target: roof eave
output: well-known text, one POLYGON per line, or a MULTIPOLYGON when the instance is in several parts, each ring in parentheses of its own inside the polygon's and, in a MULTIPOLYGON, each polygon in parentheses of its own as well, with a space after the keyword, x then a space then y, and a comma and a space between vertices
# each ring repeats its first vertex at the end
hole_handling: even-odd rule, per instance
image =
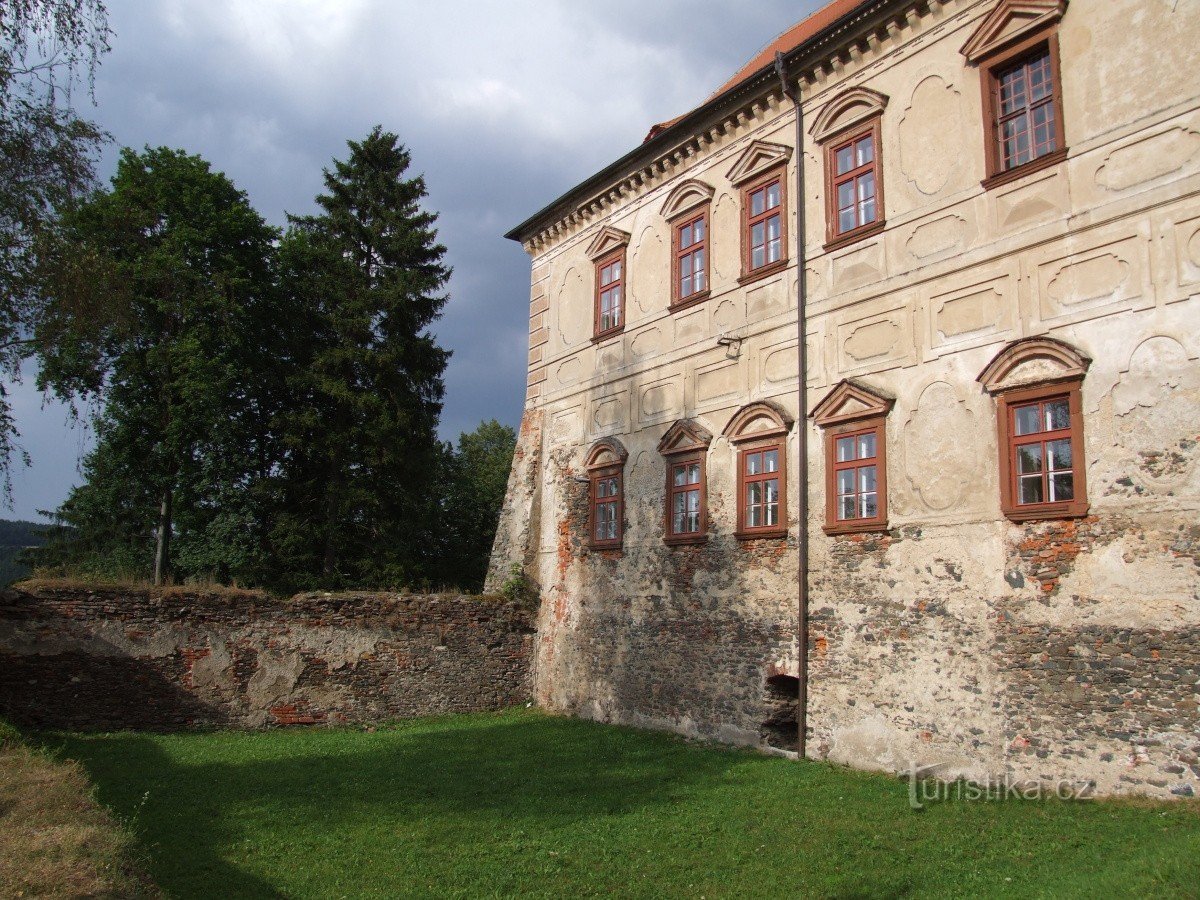
MULTIPOLYGON (((569 190, 505 234, 505 238, 522 243, 547 224, 567 215, 582 201, 593 196, 627 170, 636 169, 635 162, 659 157, 667 146, 694 132, 708 119, 719 118, 747 92, 757 93, 763 85, 776 79, 773 61, 695 109, 654 137, 638 146, 597 173, 569 190)), ((883 11, 890 7, 903 5, 912 0, 864 0, 849 12, 828 25, 785 54, 785 66, 791 66, 816 53, 834 35, 859 18, 883 11)))

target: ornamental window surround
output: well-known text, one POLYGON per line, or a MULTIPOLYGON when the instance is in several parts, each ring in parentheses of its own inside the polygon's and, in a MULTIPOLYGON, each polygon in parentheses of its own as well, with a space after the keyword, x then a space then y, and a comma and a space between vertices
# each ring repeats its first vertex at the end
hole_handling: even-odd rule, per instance
POLYGON ((708 522, 706 460, 711 434, 693 420, 679 420, 670 427, 657 448, 665 459, 666 476, 664 521, 664 542, 670 545, 703 543, 708 540, 708 522))
POLYGON ((894 403, 892 398, 857 381, 843 380, 814 409, 811 415, 825 433, 826 515, 824 530, 828 535, 887 530, 888 524, 886 431, 887 417, 894 403))
POLYGON ((858 86, 840 94, 822 108, 810 132, 815 142, 824 148, 827 237, 826 250, 833 250, 880 232, 885 227, 884 184, 882 161, 882 115, 888 101, 886 95, 858 86))
POLYGON ((725 436, 737 449, 737 526, 734 533, 739 539, 776 538, 786 537, 788 526, 787 512, 786 439, 792 424, 792 418, 773 403, 757 402, 745 406, 735 414, 726 428, 725 436))
POLYGON ((628 277, 626 262, 626 252, 630 237, 628 233, 606 226, 600 230, 589 246, 587 253, 594 263, 594 321, 593 342, 598 342, 620 333, 624 330, 628 277))
POLYGON ((1062 161, 1067 155, 1057 29, 1066 8, 1066 0, 1002 0, 983 18, 961 51, 971 65, 979 67, 985 135, 985 188, 994 187, 1062 161))
POLYGON ((627 455, 625 448, 616 439, 608 438, 597 442, 590 450, 585 461, 585 467, 588 473, 589 493, 588 544, 593 549, 618 549, 622 546, 624 531, 624 495, 623 470, 627 455))
POLYGON ((709 184, 690 178, 673 189, 663 206, 662 214, 670 224, 672 236, 672 262, 670 311, 677 312, 707 300, 711 292, 711 201, 715 191, 709 184))
POLYGON ((995 397, 1000 476, 1000 499, 1002 514, 1014 521, 1084 517, 1088 511, 1081 388, 1090 360, 1068 343, 1045 337, 1021 339, 1006 346, 983 371, 978 379, 985 391, 995 397))

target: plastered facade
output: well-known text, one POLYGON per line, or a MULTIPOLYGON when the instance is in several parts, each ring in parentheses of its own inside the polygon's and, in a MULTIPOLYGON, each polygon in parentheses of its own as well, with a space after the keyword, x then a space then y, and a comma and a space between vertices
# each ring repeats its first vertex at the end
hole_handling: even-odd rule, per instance
MULTIPOLYGON (((1093 782, 1099 791, 1188 795, 1200 790, 1200 130, 1200 8, 1184 0, 1073 0, 1068 4, 951 0, 931 3, 864 3, 862 22, 850 22, 791 70, 802 99, 805 138, 797 153, 794 110, 777 86, 746 92, 741 105, 617 174, 606 187, 548 217, 522 239, 532 259, 528 401, 490 575, 493 588, 518 561, 542 593, 534 667, 534 697, 545 707, 606 721, 648 725, 740 744, 787 746, 788 676, 798 677, 798 529, 809 533, 808 754, 857 766, 897 771, 937 763, 947 775, 1093 782), (797 343, 797 166, 802 166, 809 412, 846 378, 895 401, 887 415, 887 530, 862 534, 826 535, 824 434, 810 417, 795 423, 787 437, 788 537, 743 542, 735 537, 736 449, 722 433, 739 408, 766 400, 799 419, 797 343), (1001 514, 996 400, 976 379, 1006 345, 1042 335, 1065 343, 1090 362, 1081 385, 1087 517, 1017 523, 1001 514), (962 47, 1004 6, 1056 8, 1066 159, 987 189, 980 70, 963 56, 962 47), (884 97, 879 129, 886 226, 880 233, 827 252, 824 156, 811 129, 855 88, 884 97), (774 153, 787 167, 788 266, 776 275, 741 285, 740 193, 729 174, 756 152, 774 153), (678 420, 694 420, 714 436, 707 451, 708 542, 673 548, 663 543, 664 463, 657 443, 678 420), (672 190, 689 178, 711 187, 711 295, 686 311, 670 312, 671 228, 661 211, 672 190), (616 438, 627 449, 623 547, 589 551, 584 457, 600 438, 616 438), (604 227, 629 234, 626 322, 622 333, 593 344, 593 264, 586 251, 604 227), (799 522, 798 433, 809 432, 808 520, 799 522)), ((1010 375, 1014 383, 1056 375, 1036 360, 1010 375)))

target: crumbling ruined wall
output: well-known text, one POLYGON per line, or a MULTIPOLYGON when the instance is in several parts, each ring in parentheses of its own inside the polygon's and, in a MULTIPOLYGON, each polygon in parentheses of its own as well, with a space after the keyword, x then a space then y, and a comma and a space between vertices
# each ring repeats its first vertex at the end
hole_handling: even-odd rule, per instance
POLYGON ((73 729, 164 729, 203 725, 258 727, 277 725, 367 723, 431 714, 496 709, 528 700, 532 624, 527 610, 493 597, 374 594, 305 594, 286 600, 257 595, 135 589, 45 587, 30 591, 10 590, 0 593, 0 714, 27 726, 73 729))

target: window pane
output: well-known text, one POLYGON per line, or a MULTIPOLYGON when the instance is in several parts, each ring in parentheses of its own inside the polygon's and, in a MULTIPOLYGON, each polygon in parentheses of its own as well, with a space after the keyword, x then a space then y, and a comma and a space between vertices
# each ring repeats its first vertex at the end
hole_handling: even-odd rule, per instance
POLYGON ((768 503, 777 503, 779 499, 779 483, 778 479, 768 479, 763 482, 764 488, 764 500, 768 503))
POLYGON ((752 226, 751 231, 751 245, 755 248, 761 248, 766 243, 766 235, 765 224, 760 222, 752 226))
POLYGON ((1045 430, 1049 431, 1068 428, 1070 423, 1069 406, 1067 399, 1051 401, 1045 404, 1045 430))
POLYGON ((603 498, 608 496, 607 490, 609 481, 601 479, 596 484, 596 496, 599 498, 603 498))
POLYGON ((755 216, 759 215, 765 211, 764 203, 765 199, 765 191, 760 189, 751 193, 751 215, 755 216))
POLYGON ((778 261, 781 257, 780 222, 780 218, 776 215, 768 219, 766 223, 768 236, 767 257, 767 262, 773 262, 778 261))
POLYGON ((746 474, 751 475, 756 475, 762 472, 762 453, 751 453, 746 455, 746 474))
POLYGON ((699 463, 692 463, 688 465, 688 484, 698 484, 700 481, 700 467, 699 463))
POLYGON ((855 459, 856 438, 852 437, 837 438, 837 462, 845 462, 855 459))
POLYGON ((852 180, 838 185, 838 209, 843 210, 854 207, 854 181, 852 180))
POLYGON ((854 149, 851 145, 840 149, 836 153, 836 170, 838 175, 844 174, 854 168, 854 149))
POLYGON ((1027 406, 1017 407, 1014 411, 1015 434, 1019 436, 1039 432, 1039 408, 1037 404, 1027 406))
POLYGON ((874 157, 873 150, 873 137, 869 136, 861 139, 856 143, 857 163, 858 167, 864 165, 872 161, 874 157))
POLYGON ((1048 470, 1053 471, 1070 470, 1072 465, 1071 441, 1067 439, 1048 442, 1046 446, 1048 461, 1048 470))
POLYGON ((869 173, 857 179, 859 198, 859 224, 865 224, 875 221, 876 216, 875 189, 875 180, 874 173, 869 173))
POLYGON ((853 230, 856 226, 856 213, 855 208, 853 205, 848 208, 840 210, 838 217, 838 226, 839 234, 853 230))
POLYGON ((686 521, 685 502, 685 493, 674 494, 673 501, 672 532, 676 533, 684 533, 686 521))
POLYGON ((837 491, 839 495, 845 495, 854 493, 855 487, 855 474, 852 468, 847 470, 842 470, 837 473, 837 491))
POLYGON ((692 262, 692 271, 698 276, 702 275, 704 268, 704 249, 699 249, 691 254, 690 258, 692 262))
POLYGON ((858 469, 859 479, 859 492, 874 492, 876 489, 876 466, 867 466, 858 469))
POLYGON ((1069 472, 1050 475, 1050 501, 1055 502, 1067 501, 1074 499, 1073 488, 1073 474, 1069 472))
POLYGON ((1029 473, 1040 473, 1042 469, 1042 445, 1039 443, 1017 446, 1017 452, 1018 472, 1022 474, 1029 473))
POLYGON ((774 450, 764 451, 763 458, 764 462, 763 471, 768 472, 774 472, 778 471, 778 451, 774 450))
POLYGON ((774 526, 779 524, 779 511, 778 502, 768 503, 765 508, 764 525, 769 526, 774 526))
POLYGON ((860 518, 875 518, 877 515, 877 494, 872 493, 868 494, 864 494, 860 496, 860 518))
POLYGON ((612 264, 612 276, 613 280, 618 280, 621 276, 622 263, 619 261, 617 261, 612 264))
POLYGON ((759 506, 763 501, 762 490, 762 486, 760 482, 750 482, 746 484, 746 501, 748 506, 759 506))
POLYGON ((858 447, 858 459, 867 459, 876 457, 876 435, 873 431, 865 434, 859 435, 857 439, 858 447))
POLYGON ((680 228, 679 239, 680 248, 685 249, 692 245, 692 230, 690 225, 685 225, 680 228))
POLYGON ((771 209, 780 205, 780 183, 777 181, 766 187, 766 208, 771 209))
POLYGON ((699 491, 693 490, 686 491, 687 505, 688 512, 698 512, 700 508, 700 498, 699 491))
POLYGON ((848 520, 856 518, 856 497, 852 495, 840 497, 838 503, 838 520, 848 520))
POLYGON ((756 506, 748 505, 746 509, 746 527, 751 528, 762 526, 762 506, 756 506))
POLYGON ((681 277, 680 286, 680 297, 687 297, 694 293, 693 279, 690 274, 686 274, 681 277))
MULTIPOLYGON (((696 272, 694 278, 694 291, 697 292, 704 290, 706 287, 706 274, 702 268, 696 272)), ((701 267, 702 265, 702 254, 701 256, 701 267)))
POLYGON ((763 246, 757 246, 752 249, 751 258, 751 268, 759 268, 765 264, 765 260, 766 248, 763 246))
POLYGON ((702 218, 693 223, 692 227, 694 240, 698 242, 704 239, 705 225, 705 220, 702 218))
POLYGON ((1019 477, 1019 503, 1024 504, 1043 502, 1043 481, 1041 475, 1029 475, 1019 477))
POLYGON ((687 473, 686 466, 678 466, 674 468, 673 480, 674 486, 681 486, 686 484, 687 473))

